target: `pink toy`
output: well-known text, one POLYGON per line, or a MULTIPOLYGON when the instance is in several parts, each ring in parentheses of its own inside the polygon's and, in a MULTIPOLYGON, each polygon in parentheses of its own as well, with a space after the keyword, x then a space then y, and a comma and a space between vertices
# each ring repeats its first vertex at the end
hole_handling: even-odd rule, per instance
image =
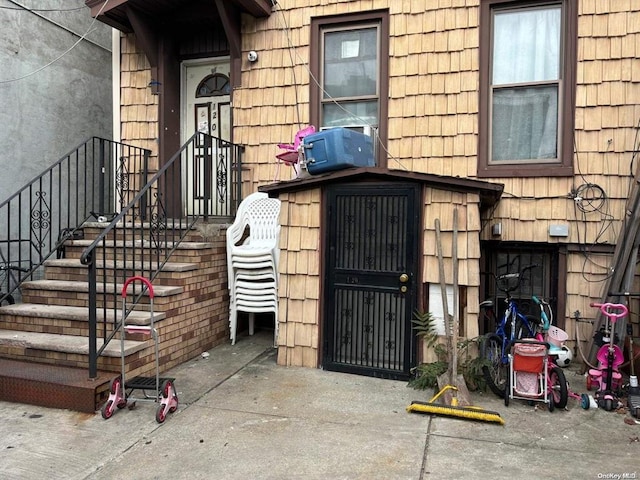
MULTIPOLYGON (((622 382, 622 376, 618 369, 625 359, 622 350, 618 346, 614 344, 614 327, 617 320, 627 315, 628 311, 627 307, 623 304, 603 303, 605 304, 594 303, 590 306, 599 307, 601 311, 609 320, 610 326, 609 343, 601 346, 597 353, 598 367, 589 369, 586 384, 588 390, 595 386, 597 390, 595 394, 595 400, 600 408, 610 411, 618 407, 620 402, 616 393, 619 392, 622 382)), ((590 403, 583 393, 582 407, 588 410, 590 403)))
POLYGON ((301 152, 298 150, 304 137, 315 132, 317 130, 312 125, 298 131, 295 136, 293 144, 278 144, 279 149, 286 150, 276 155, 279 160, 288 165, 293 166, 299 163, 301 152))
POLYGON ((276 155, 277 159, 286 165, 288 165, 294 169, 296 173, 296 177, 300 177, 302 164, 304 160, 304 153, 300 147, 302 143, 302 139, 316 131, 316 127, 309 125, 309 126, 298 131, 298 132, 293 140, 293 144, 285 143, 279 143, 277 147, 285 151, 276 155))

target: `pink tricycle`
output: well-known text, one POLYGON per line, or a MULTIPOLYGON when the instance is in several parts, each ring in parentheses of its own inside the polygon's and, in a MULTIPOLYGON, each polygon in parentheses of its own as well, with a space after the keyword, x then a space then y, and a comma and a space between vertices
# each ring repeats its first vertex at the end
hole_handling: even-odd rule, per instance
MULTIPOLYGON (((589 369, 586 384, 588 391, 596 386, 595 400, 600 408, 610 411, 618 407, 620 403, 618 396, 622 383, 622 375, 619 371, 619 367, 624 361, 624 355, 620 347, 614 344, 614 327, 617 320, 628 314, 628 309, 625 304, 603 303, 592 303, 591 306, 600 308, 601 312, 608 318, 609 327, 608 342, 600 347, 597 353, 598 367, 589 369)), ((582 408, 588 409, 591 402, 587 394, 582 394, 582 408)))

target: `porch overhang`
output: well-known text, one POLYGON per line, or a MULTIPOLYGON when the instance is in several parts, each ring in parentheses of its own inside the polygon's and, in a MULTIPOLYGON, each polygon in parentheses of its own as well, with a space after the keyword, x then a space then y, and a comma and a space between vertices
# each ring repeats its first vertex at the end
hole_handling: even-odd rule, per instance
MULTIPOLYGON (((108 25, 125 33, 133 33, 135 28, 129 17, 129 10, 135 10, 145 17, 164 18, 168 27, 187 23, 193 25, 219 18, 218 9, 218 2, 214 0, 108 0, 105 6, 105 0, 85 0, 85 5, 91 9, 91 16, 108 25)), ((268 17, 272 11, 272 6, 270 0, 224 0, 231 9, 257 17, 268 17)))
POLYGON ((376 167, 366 167, 362 168, 352 168, 314 176, 275 183, 259 187, 258 189, 274 197, 280 196, 278 194, 306 190, 319 187, 328 184, 343 183, 357 181, 400 181, 418 183, 444 190, 459 192, 473 192, 478 194, 480 199, 480 208, 484 210, 492 207, 498 202, 504 189, 504 185, 466 178, 444 176, 376 167))

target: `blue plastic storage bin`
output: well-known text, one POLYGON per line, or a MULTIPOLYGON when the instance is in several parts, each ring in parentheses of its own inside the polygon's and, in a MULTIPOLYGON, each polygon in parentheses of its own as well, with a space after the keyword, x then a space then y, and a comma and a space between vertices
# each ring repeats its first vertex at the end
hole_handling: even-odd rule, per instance
POLYGON ((364 134, 345 128, 339 127, 330 129, 307 135, 303 140, 303 145, 307 170, 311 175, 353 167, 375 166, 372 138, 364 134))

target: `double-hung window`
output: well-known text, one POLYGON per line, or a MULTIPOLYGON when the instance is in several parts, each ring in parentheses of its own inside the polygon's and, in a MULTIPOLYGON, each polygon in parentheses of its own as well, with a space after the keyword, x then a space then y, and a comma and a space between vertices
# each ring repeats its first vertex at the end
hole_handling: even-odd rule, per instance
MULTIPOLYGON (((375 144, 386 141, 386 132, 388 73, 388 16, 386 11, 316 18, 312 19, 311 44, 311 69, 310 112, 311 122, 319 129, 338 127, 347 127, 372 136, 375 144)), ((383 149, 377 148, 377 165, 385 162, 380 154, 383 149)))
POLYGON ((501 0, 483 0, 481 4, 481 39, 480 52, 481 62, 480 103, 479 176, 489 177, 512 176, 556 176, 572 174, 573 132, 575 74, 575 42, 576 0, 568 0, 517 2, 501 0))

